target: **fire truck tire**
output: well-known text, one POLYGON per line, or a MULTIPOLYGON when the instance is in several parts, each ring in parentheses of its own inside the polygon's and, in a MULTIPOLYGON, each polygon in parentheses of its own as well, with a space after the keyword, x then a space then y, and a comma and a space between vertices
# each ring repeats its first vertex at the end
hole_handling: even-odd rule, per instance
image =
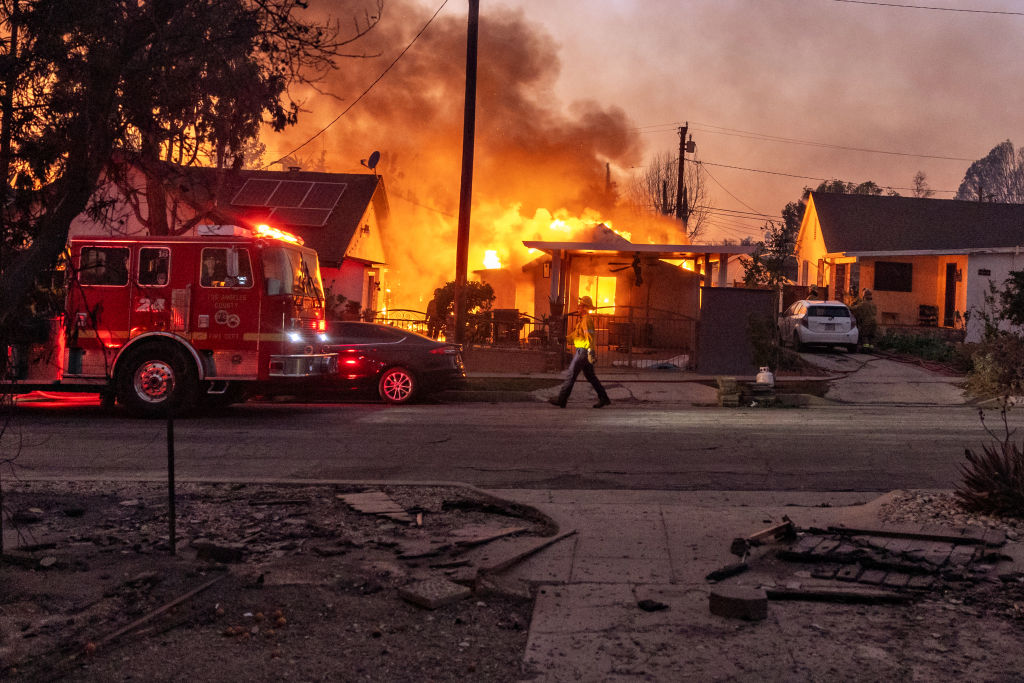
POLYGON ((378 384, 379 395, 385 402, 393 404, 402 404, 410 402, 414 397, 418 388, 418 383, 413 374, 408 370, 402 367, 392 367, 383 373, 378 384))
POLYGON ((127 357, 119 363, 117 379, 117 400, 131 413, 141 417, 166 417, 169 411, 180 414, 195 406, 198 395, 198 380, 196 371, 186 354, 173 346, 162 344, 149 344, 129 351, 127 357))

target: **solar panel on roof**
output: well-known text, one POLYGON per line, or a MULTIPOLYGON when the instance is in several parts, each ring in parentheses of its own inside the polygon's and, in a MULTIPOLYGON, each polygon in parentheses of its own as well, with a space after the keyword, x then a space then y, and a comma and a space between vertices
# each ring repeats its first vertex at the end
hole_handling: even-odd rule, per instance
POLYGON ((327 183, 317 182, 313 187, 302 203, 301 208, 333 210, 340 199, 347 186, 347 183, 327 183))
POLYGON ((281 207, 273 209, 272 214, 273 219, 281 223, 296 226, 301 226, 320 227, 324 226, 331 213, 330 209, 313 209, 293 207, 281 207))
POLYGON ((303 201, 315 184, 311 182, 289 181, 281 181, 279 186, 266 202, 267 206, 280 207, 297 207, 303 204, 303 201))
POLYGON ((263 206, 267 205, 267 201, 282 182, 278 180, 266 179, 248 179, 231 201, 231 204, 242 206, 263 206))

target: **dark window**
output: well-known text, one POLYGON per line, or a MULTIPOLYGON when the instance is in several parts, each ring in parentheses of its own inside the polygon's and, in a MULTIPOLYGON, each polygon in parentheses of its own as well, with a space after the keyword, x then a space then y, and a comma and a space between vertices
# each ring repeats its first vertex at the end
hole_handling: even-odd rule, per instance
POLYGON ((829 317, 838 318, 836 317, 846 318, 850 317, 850 312, 846 307, 834 306, 817 306, 808 307, 808 317, 829 317))
POLYGON ((162 286, 168 283, 170 251, 168 248, 140 248, 138 279, 138 284, 146 286, 162 286))
POLYGON ((357 323, 334 322, 329 324, 329 334, 335 337, 338 342, 359 343, 366 343, 376 341, 399 341, 408 335, 403 331, 395 328, 357 323))
POLYGON ((908 263, 879 261, 875 263, 874 290, 908 292, 912 291, 912 264, 908 263))
POLYGON ((232 248, 204 248, 202 252, 201 275, 200 285, 204 287, 251 288, 253 281, 251 265, 248 250, 232 248))
POLYGON ((130 251, 126 248, 102 247, 82 247, 78 275, 79 282, 83 285, 112 285, 117 286, 126 285, 128 280, 127 264, 130 251))

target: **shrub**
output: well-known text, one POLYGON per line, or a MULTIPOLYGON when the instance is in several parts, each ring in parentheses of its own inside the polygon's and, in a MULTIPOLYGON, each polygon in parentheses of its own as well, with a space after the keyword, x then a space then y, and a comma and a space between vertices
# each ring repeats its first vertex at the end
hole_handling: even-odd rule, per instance
MULTIPOLYGON (((954 494, 962 507, 973 512, 1018 517, 1024 517, 1024 453, 1018 445, 1010 441, 1012 433, 1007 424, 1008 403, 1003 402, 1001 412, 1004 424, 1005 436, 1002 440, 994 439, 992 443, 983 445, 981 454, 965 448, 966 463, 960 466, 963 482, 955 488, 954 494)), ((979 411, 980 419, 984 425, 984 413, 979 411)))
POLYGON ((891 351, 912 356, 926 360, 947 363, 954 361, 956 357, 955 345, 949 341, 937 336, 917 334, 903 334, 890 330, 877 339, 875 344, 877 348, 891 351))

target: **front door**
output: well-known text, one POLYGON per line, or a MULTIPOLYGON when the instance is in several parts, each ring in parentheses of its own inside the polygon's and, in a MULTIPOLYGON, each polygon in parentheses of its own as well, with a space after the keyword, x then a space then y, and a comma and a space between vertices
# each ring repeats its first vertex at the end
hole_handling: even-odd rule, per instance
POLYGON ((943 325, 951 328, 954 324, 956 301, 956 283, 957 263, 948 263, 946 266, 943 325))

